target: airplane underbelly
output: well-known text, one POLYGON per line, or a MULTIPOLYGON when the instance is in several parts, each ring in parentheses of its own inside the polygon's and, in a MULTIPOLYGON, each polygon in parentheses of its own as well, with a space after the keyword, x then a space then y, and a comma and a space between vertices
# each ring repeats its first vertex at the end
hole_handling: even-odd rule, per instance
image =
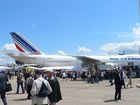
POLYGON ((74 64, 74 62, 68 61, 63 62, 65 61, 49 61, 45 63, 47 64, 45 65, 50 66, 73 66, 74 64))
POLYGON ((59 66, 72 66, 78 64, 82 63, 81 62, 77 60, 64 60, 66 61, 62 60, 64 61, 60 60, 62 61, 58 60, 53 61, 51 60, 49 61, 45 59, 33 59, 29 58, 31 59, 23 59, 25 60, 21 59, 23 60, 25 64, 36 64, 43 67, 48 66, 46 67, 52 66, 50 67, 54 66, 52 67, 59 66))

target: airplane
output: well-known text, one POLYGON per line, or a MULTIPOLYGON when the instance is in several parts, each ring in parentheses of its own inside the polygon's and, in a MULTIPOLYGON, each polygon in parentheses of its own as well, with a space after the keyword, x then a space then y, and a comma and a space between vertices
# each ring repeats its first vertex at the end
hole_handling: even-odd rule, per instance
POLYGON ((96 59, 102 62, 104 62, 105 65, 118 66, 139 66, 140 64, 140 55, 136 54, 128 54, 126 55, 117 55, 103 56, 85 56, 88 58, 92 59, 96 59))
POLYGON ((20 34, 16 32, 12 32, 10 33, 11 35, 16 48, 18 51, 17 53, 9 52, 5 52, 6 54, 15 59, 16 63, 19 64, 34 64, 38 66, 39 67, 53 67, 53 69, 59 69, 57 68, 62 69, 60 68, 64 69, 64 67, 68 66, 68 68, 73 68, 74 65, 79 65, 83 62, 82 61, 74 57, 70 56, 54 55, 48 55, 44 53, 41 51, 30 42, 24 37, 20 34))
POLYGON ((53 69, 57 68, 56 69, 60 68, 59 69, 69 68, 73 68, 74 65, 78 65, 83 67, 93 67, 93 65, 107 64, 114 65, 124 66, 133 65, 139 65, 140 63, 140 55, 123 55, 105 56, 89 56, 85 55, 81 56, 71 56, 53 55, 48 55, 44 53, 41 51, 30 42, 27 39, 17 32, 12 32, 10 33, 11 35, 17 50, 19 51, 17 53, 9 52, 5 52, 6 54, 15 59, 16 63, 21 64, 34 64, 40 67, 52 67, 53 69))

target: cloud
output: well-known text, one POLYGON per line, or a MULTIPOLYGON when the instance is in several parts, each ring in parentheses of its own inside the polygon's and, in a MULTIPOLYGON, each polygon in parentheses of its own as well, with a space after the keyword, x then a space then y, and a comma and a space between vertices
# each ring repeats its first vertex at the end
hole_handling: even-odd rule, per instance
POLYGON ((2 56, 4 57, 0 56, 0 64, 2 64, 13 63, 14 61, 15 60, 10 57, 6 55, 2 56))
POLYGON ((118 37, 122 38, 133 37, 137 39, 140 39, 140 27, 139 23, 136 23, 135 25, 130 32, 122 32, 118 34, 118 37))
POLYGON ((136 39, 137 38, 140 39, 140 26, 137 22, 136 24, 133 28, 132 31, 132 35, 134 35, 136 39))
POLYGON ((118 36, 118 37, 123 38, 132 37, 132 33, 130 32, 121 32, 123 33, 119 33, 118 36))
POLYGON ((57 54, 60 55, 68 55, 63 51, 59 50, 58 52, 57 50, 57 54))
POLYGON ((100 49, 105 52, 109 54, 115 54, 118 53, 116 54, 123 52, 124 50, 127 54, 130 53, 128 54, 133 53, 138 53, 140 46, 140 40, 137 40, 137 41, 122 43, 124 42, 120 43, 108 43, 102 46, 101 47, 100 49))
POLYGON ((84 46, 80 47, 78 47, 78 52, 83 53, 87 53, 91 52, 91 49, 87 48, 84 46))
POLYGON ((124 32, 119 34, 118 37, 123 38, 121 37, 125 38, 129 37, 133 37, 135 39, 131 42, 126 42, 112 43, 107 43, 100 47, 100 50, 104 51, 106 53, 111 54, 115 54, 122 53, 124 51, 128 54, 137 53, 137 54, 139 53, 140 43, 140 26, 137 22, 136 25, 132 28, 131 32, 124 32))
POLYGON ((1 49, 1 51, 6 52, 16 52, 17 50, 14 44, 5 44, 1 49))
POLYGON ((17 52, 17 51, 14 44, 5 44, 1 49, 0 60, 0 64, 3 65, 7 64, 8 63, 14 63, 14 59, 5 54, 4 52, 17 52))

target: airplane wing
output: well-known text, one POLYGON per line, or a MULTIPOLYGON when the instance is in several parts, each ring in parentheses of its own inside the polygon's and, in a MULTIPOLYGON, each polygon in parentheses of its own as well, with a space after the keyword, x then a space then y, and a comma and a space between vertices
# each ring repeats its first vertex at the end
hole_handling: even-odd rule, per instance
POLYGON ((92 64, 97 65, 105 63, 97 59, 92 58, 94 57, 86 56, 72 56, 82 61, 84 65, 85 64, 92 64))

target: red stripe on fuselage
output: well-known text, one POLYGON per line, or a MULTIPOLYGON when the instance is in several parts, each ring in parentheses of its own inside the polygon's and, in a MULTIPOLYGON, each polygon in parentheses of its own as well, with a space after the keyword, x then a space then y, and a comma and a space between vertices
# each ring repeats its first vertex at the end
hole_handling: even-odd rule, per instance
POLYGON ((21 52, 26 52, 21 48, 15 43, 16 48, 21 52))

